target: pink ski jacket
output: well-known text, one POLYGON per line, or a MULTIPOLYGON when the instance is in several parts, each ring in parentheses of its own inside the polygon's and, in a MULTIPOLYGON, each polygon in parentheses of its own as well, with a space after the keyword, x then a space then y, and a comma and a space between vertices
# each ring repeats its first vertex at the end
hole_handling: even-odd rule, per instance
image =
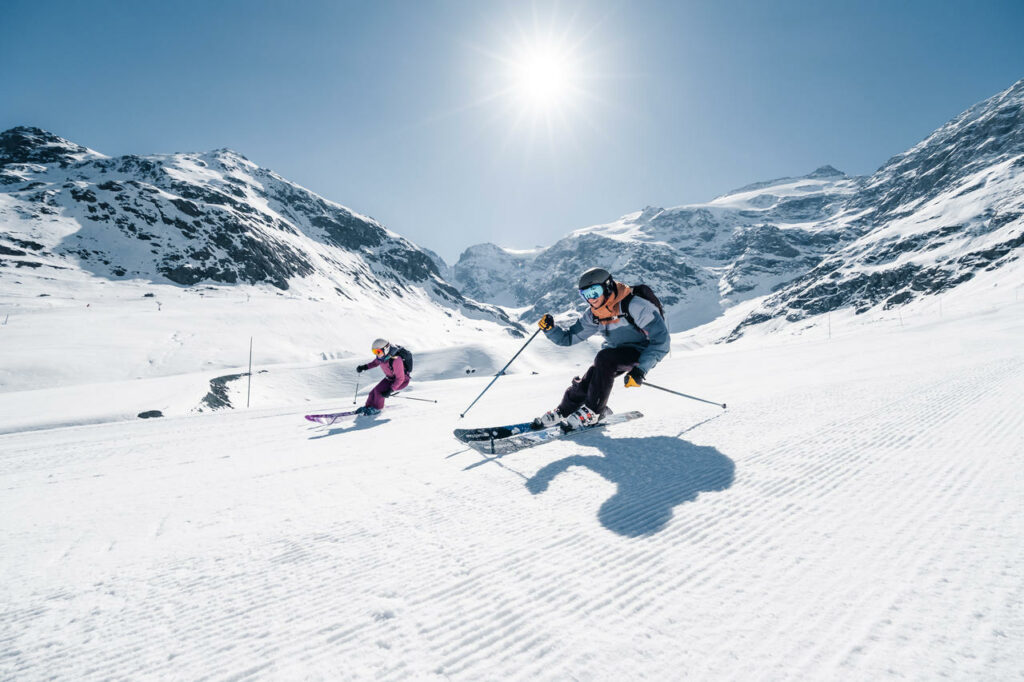
POLYGON ((380 366, 384 374, 389 378, 393 379, 394 383, 398 384, 404 381, 406 377, 404 362, 400 356, 395 355, 389 358, 378 358, 366 365, 367 369, 371 369, 380 366))

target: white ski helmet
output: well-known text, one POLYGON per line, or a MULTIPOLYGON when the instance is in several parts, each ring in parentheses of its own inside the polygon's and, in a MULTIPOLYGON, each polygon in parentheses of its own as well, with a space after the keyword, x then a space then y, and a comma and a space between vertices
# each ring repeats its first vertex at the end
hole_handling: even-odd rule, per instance
POLYGON ((390 343, 386 339, 378 338, 373 341, 371 348, 376 356, 377 355, 386 356, 390 350, 390 343), (378 351, 382 351, 379 354, 378 351))

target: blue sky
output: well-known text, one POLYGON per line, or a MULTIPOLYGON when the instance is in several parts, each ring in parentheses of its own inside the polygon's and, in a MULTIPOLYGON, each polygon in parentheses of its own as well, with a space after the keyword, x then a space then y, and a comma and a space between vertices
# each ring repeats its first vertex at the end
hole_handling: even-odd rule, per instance
POLYGON ((0 129, 32 124, 110 155, 203 151, 226 146, 324 196, 368 215, 453 262, 464 247, 487 240, 517 249, 550 244, 573 229, 609 221, 647 205, 670 206, 703 201, 750 182, 805 173, 827 163, 851 174, 867 174, 969 106, 1024 78, 1024 2, 729 1, 703 2, 358 1, 76 2, 6 0, 0 7, 0 129))

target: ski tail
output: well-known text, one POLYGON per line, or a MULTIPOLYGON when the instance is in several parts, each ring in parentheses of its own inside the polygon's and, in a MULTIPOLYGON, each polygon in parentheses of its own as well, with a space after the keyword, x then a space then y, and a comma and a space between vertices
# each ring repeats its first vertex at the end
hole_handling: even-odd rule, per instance
POLYGON ((329 425, 334 423, 338 420, 345 417, 355 415, 355 410, 335 413, 321 414, 313 414, 305 415, 304 418, 309 421, 318 424, 329 425))
MULTIPOLYGON (((322 414, 312 414, 304 415, 305 419, 311 422, 328 425, 332 424, 343 418, 362 414, 360 408, 351 410, 322 414)), ((381 410, 386 408, 390 410, 401 409, 400 406, 393 407, 385 405, 381 410)))
POLYGON ((494 439, 505 438, 538 429, 538 427, 532 421, 515 424, 487 427, 483 427, 472 429, 456 429, 453 433, 457 439, 464 442, 479 441, 488 441, 494 439))

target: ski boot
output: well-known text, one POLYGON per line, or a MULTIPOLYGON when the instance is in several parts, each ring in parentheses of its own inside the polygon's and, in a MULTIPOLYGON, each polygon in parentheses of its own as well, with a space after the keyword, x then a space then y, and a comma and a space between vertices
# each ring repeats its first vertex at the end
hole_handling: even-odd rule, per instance
POLYGON ((534 419, 531 425, 531 430, 538 430, 550 427, 560 423, 565 419, 557 409, 555 408, 534 419))
POLYGON ((565 419, 567 427, 571 430, 576 430, 596 425, 600 419, 600 415, 595 412, 585 405, 583 405, 565 419))
POLYGON ((370 406, 364 406, 355 410, 355 414, 359 416, 372 416, 376 415, 380 413, 380 409, 370 406))

